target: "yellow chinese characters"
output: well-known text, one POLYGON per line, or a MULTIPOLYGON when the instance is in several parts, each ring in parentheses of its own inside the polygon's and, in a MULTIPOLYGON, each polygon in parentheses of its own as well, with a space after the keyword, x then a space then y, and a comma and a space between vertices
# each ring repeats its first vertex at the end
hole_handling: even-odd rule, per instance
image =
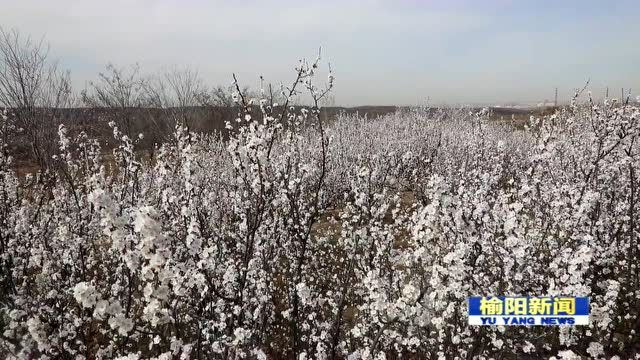
POLYGON ((505 298, 505 315, 527 315, 527 298, 505 298))
POLYGON ((480 300, 480 313, 483 315, 528 315, 532 316, 539 315, 544 315, 548 316, 555 315, 560 315, 571 316, 576 314, 576 302, 575 298, 565 297, 506 297, 502 298, 496 297, 482 297, 480 300))
POLYGON ((529 298, 529 315, 551 315, 551 307, 552 303, 550 298, 529 298))
POLYGON ((481 314, 486 315, 503 315, 503 302, 499 298, 495 297, 488 298, 484 297, 480 301, 480 310, 481 314))
POLYGON ((559 297, 561 298, 554 298, 553 307, 555 315, 575 315, 575 298, 565 298, 559 297))

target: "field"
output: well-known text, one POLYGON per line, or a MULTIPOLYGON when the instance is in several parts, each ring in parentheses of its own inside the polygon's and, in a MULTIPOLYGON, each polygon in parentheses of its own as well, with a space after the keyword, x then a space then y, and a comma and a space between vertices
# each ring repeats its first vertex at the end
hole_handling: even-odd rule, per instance
POLYGON ((318 87, 318 62, 299 61, 292 84, 275 89, 262 82, 258 91, 241 88, 235 75, 232 88, 207 88, 190 69, 149 76, 111 66, 77 96, 68 75, 48 59, 44 45, 0 29, 0 102, 5 108, 0 117, 0 358, 15 359, 508 359, 640 359, 640 230, 638 225, 640 108, 628 99, 596 101, 584 90, 578 90, 569 105, 535 111, 441 107, 326 107, 335 81, 330 68, 323 87, 318 87), (590 297, 589 326, 468 326, 467 300, 470 296, 507 296, 590 297))
MULTIPOLYGON (((189 131, 178 122, 171 139, 158 147, 152 160, 140 156, 139 139, 132 139, 111 122, 113 150, 106 151, 84 132, 71 132, 62 124, 58 130, 58 149, 50 170, 18 177, 7 145, 0 156, 0 329, 0 355, 11 358, 281 358, 436 358, 602 358, 614 355, 637 359, 640 299, 640 280, 637 212, 639 109, 634 105, 576 99, 576 103, 549 115, 534 116, 516 126, 490 117, 486 110, 407 108, 372 119, 347 113, 326 124, 316 107, 287 109, 261 102, 259 114, 249 108, 228 124, 228 136, 189 131), (466 318, 466 297, 485 294, 590 296, 592 318, 589 327, 469 327, 466 318)), ((2 139, 8 140, 16 130, 8 113, 2 117, 2 139)))

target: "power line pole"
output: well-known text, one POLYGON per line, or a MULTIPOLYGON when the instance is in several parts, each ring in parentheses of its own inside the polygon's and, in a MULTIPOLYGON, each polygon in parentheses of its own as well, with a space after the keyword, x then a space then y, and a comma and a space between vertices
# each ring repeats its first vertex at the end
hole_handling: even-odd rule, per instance
POLYGON ((555 107, 557 107, 558 103, 558 89, 556 86, 555 91, 554 106, 555 107))

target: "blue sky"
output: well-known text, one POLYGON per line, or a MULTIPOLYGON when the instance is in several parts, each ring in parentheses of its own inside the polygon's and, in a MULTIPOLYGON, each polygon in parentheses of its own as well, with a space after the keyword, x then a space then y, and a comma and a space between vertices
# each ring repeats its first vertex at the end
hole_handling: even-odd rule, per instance
POLYGON ((138 62, 145 73, 174 65, 186 65, 197 69, 207 84, 228 84, 234 71, 246 85, 256 86, 260 75, 276 83, 291 79, 296 61, 302 57, 313 58, 321 45, 325 59, 331 61, 336 77, 335 103, 345 105, 386 104, 424 104, 427 98, 433 103, 536 103, 546 99, 552 100, 554 86, 559 88, 560 100, 567 101, 572 90, 590 80, 593 93, 600 96, 607 85, 618 95, 621 88, 640 88, 640 49, 636 45, 639 35, 640 1, 563 1, 467 0, 289 1, 240 0, 236 1, 172 0, 115 1, 69 0, 43 1, 28 0, 0 1, 0 24, 37 37, 44 36, 51 44, 52 53, 70 70, 76 87, 80 88, 110 61, 121 66, 138 62))

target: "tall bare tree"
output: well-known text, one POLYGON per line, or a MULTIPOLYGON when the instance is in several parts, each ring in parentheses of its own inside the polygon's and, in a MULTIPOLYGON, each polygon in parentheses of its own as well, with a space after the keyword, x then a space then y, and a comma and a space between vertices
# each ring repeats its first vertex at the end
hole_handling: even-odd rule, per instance
POLYGON ((112 64, 107 64, 105 72, 99 73, 98 80, 94 82, 90 82, 88 88, 82 91, 82 100, 86 106, 108 110, 108 116, 120 124, 127 135, 132 136, 134 132, 134 119, 139 110, 146 105, 144 81, 140 74, 138 63, 129 67, 117 67, 112 64))
POLYGON ((57 62, 50 59, 49 54, 49 46, 43 40, 35 41, 29 36, 23 36, 17 29, 5 30, 0 27, 0 105, 9 109, 16 118, 17 125, 23 129, 32 152, 34 160, 43 168, 48 167, 56 145, 55 137, 50 136, 61 116, 61 109, 70 106, 73 100, 69 72, 59 68, 57 62))
POLYGON ((166 116, 153 120, 159 128, 163 128, 177 120, 182 122, 191 127, 194 120, 201 118, 202 115, 198 108, 202 103, 203 97, 206 91, 202 81, 197 71, 187 67, 183 68, 174 67, 165 71, 158 75, 148 78, 145 84, 146 97, 148 105, 155 108, 163 109, 166 116))

